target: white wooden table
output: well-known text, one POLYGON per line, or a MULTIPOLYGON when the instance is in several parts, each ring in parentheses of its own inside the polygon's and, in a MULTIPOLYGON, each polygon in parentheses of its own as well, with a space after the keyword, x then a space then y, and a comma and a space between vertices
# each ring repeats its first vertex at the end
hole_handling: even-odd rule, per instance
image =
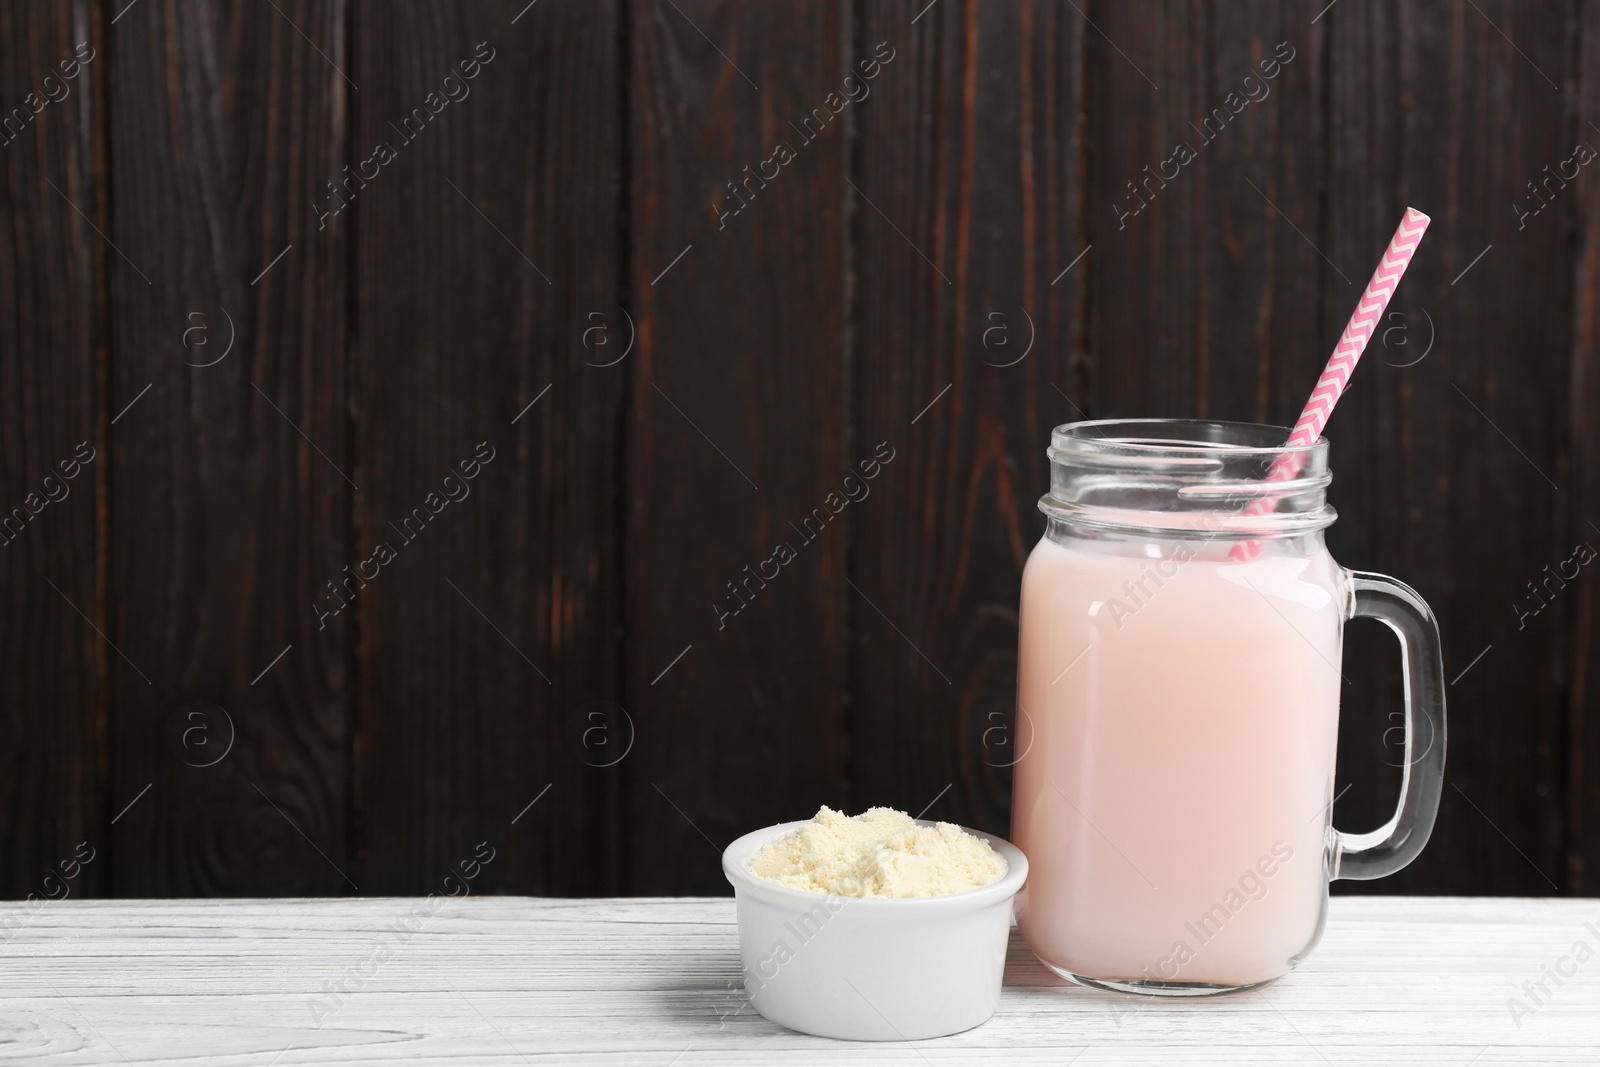
POLYGON ((485 897, 450 900, 434 914, 419 900, 54 902, 25 917, 0 946, 0 1060, 37 1064, 345 1064, 746 1063, 971 1062, 1111 1064, 1424 1064, 1461 1067, 1516 1063, 1600 1063, 1600 900, 1336 898, 1324 941, 1302 969, 1264 990, 1198 1002, 1119 997, 1066 984, 1043 969, 1014 934, 1001 1010, 987 1025, 954 1037, 911 1044, 852 1044, 814 1039, 775 1027, 744 1006, 730 899, 573 900, 485 897), (1542 978, 1550 992, 1535 1006, 1522 985, 1542 978), (1507 1001, 1515 996, 1537 1010, 1514 1020, 1507 1001), (1580 964, 1572 953, 1580 941, 1595 955, 1580 964), (1545 973, 1573 971, 1558 987, 1545 973))

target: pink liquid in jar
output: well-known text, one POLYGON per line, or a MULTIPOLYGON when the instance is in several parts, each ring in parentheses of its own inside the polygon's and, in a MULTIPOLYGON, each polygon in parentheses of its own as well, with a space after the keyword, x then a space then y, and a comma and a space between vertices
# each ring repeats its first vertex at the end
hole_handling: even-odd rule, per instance
POLYGON ((1171 983, 1231 987, 1266 981, 1286 973, 1320 935, 1326 901, 1325 853, 1329 830, 1341 673, 1342 576, 1319 537, 1267 543, 1259 559, 1230 561, 1227 541, 1080 537, 1064 533, 1042 539, 1027 561, 1022 583, 1019 652, 1019 739, 1026 752, 1015 767, 1012 838, 1030 859, 1030 878, 1019 900, 1018 925, 1035 954, 1059 973, 1110 983, 1171 983))

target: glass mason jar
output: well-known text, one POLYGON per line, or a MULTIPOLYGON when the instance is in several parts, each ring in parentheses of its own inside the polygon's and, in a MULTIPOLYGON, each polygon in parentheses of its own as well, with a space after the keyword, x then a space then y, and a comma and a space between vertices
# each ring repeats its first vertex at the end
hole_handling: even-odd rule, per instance
POLYGON ((1015 768, 1012 838, 1030 860, 1030 877, 1018 900, 1018 925, 1031 948, 1052 970, 1083 984, 1131 992, 1193 995, 1245 988, 1284 975, 1311 951, 1323 930, 1331 878, 1378 878, 1405 867, 1424 847, 1435 821, 1442 785, 1446 730, 1441 655, 1436 621, 1419 595, 1393 578, 1342 569, 1328 554, 1322 533, 1336 517, 1326 502, 1328 442, 1287 448, 1285 427, 1184 420, 1126 420, 1065 424, 1051 434, 1051 490, 1040 502, 1049 530, 1028 558, 1022 581, 1019 627, 1018 729, 1032 741, 1015 768), (1399 635, 1405 670, 1405 765, 1398 810, 1385 826, 1368 834, 1344 834, 1331 827, 1344 622, 1359 615, 1381 619, 1399 635))

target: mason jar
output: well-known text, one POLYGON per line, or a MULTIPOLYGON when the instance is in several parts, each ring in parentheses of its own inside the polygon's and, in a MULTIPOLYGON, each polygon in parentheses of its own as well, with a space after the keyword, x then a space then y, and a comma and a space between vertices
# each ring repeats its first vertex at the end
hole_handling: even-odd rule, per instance
POLYGON ((1018 720, 1032 742, 1015 767, 1012 837, 1031 863, 1029 881, 1018 899, 1018 925, 1031 948, 1051 969, 1079 983, 1131 992, 1183 995, 1235 990, 1278 978, 1307 956, 1323 931, 1331 878, 1381 878, 1416 857, 1431 832, 1440 798, 1445 747, 1442 665, 1437 622, 1419 595, 1391 577, 1343 569, 1328 555, 1323 533, 1336 517, 1327 502, 1328 444, 1285 446, 1288 428, 1212 421, 1125 420, 1070 423, 1052 432, 1050 492, 1039 501, 1049 526, 1023 570, 1019 623, 1018 720), (1405 672, 1405 768, 1397 812, 1383 828, 1368 834, 1344 834, 1331 827, 1344 622, 1358 616, 1378 618, 1397 633, 1405 672))

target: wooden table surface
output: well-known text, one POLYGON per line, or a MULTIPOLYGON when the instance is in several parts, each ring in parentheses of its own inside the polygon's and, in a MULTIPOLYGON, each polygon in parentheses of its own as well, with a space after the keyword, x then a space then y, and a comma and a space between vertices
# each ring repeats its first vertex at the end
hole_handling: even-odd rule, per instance
POLYGON ((1324 941, 1302 969, 1264 990, 1195 1002, 1123 997, 1076 987, 1047 973, 1014 933, 1001 1008, 990 1023, 961 1035, 906 1045, 832 1042, 795 1034, 769 1023, 744 1005, 731 899, 580 900, 484 897, 459 899, 65 901, 9 913, 17 924, 0 930, 0 1060, 42 1064, 343 1064, 746 1063, 971 1062, 1111 1064, 1424 1064, 1461 1067, 1514 1063, 1600 1064, 1600 899, 1335 898, 1324 941), (1542 978, 1549 993, 1536 1004, 1523 987, 1542 978), (1513 1017, 1512 997, 1531 1009, 1513 1017))

